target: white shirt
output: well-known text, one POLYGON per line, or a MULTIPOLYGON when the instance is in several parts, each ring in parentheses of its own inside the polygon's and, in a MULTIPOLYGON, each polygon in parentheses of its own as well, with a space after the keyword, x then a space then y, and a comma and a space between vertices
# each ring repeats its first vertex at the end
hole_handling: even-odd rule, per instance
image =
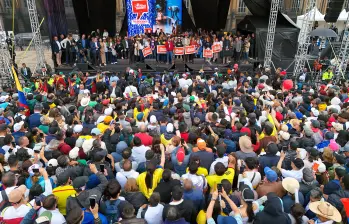
POLYGON ((125 89, 124 93, 123 93, 126 98, 127 96, 127 94, 131 96, 131 93, 136 93, 138 97, 139 94, 137 88, 134 86, 127 86, 125 89))
POLYGON ((163 205, 159 203, 157 206, 153 207, 148 206, 147 210, 144 216, 144 218, 148 224, 161 224, 163 223, 162 216, 163 211, 164 207, 163 205))
POLYGON ((216 163, 220 162, 224 164, 225 167, 228 167, 228 157, 226 156, 221 157, 223 158, 218 158, 211 164, 210 168, 209 175, 213 175, 217 173, 215 173, 214 167, 216 164, 216 163))
MULTIPOLYGON (((245 171, 244 174, 246 175, 246 179, 248 179, 252 184, 252 185, 254 188, 258 186, 258 185, 261 181, 261 174, 259 172, 253 171, 245 171), (254 179, 253 177, 254 175, 254 179)), ((241 182, 242 179, 244 179, 242 174, 239 174, 238 181, 238 183, 241 182)))
POLYGON ((192 181, 194 189, 202 190, 207 187, 207 182, 206 178, 202 175, 199 175, 187 173, 183 175, 182 175, 181 179, 182 183, 185 179, 190 179, 192 181))
POLYGON ((107 38, 109 35, 107 31, 104 31, 103 33, 103 37, 107 38))
POLYGON ((178 80, 179 84, 180 87, 183 88, 187 85, 189 86, 192 85, 192 81, 193 80, 189 79, 182 78, 178 80))
POLYGON ((296 180, 300 182, 302 180, 303 176, 302 168, 301 170, 289 170, 281 169, 282 176, 286 178, 287 177, 292 177, 296 179, 296 180))
POLYGON ((30 210, 31 209, 27 206, 23 204, 22 205, 17 208, 16 208, 12 206, 8 207, 2 211, 1 216, 3 220, 5 223, 10 222, 12 222, 9 220, 12 220, 20 218, 24 218, 26 215, 30 210))
MULTIPOLYGON (((52 214, 52 218, 50 224, 65 224, 66 222, 65 218, 64 217, 59 211, 60 210, 56 209, 54 210, 48 210, 52 214)), ((40 208, 39 212, 39 216, 45 211, 47 210, 45 208, 44 210, 43 206, 42 208, 40 208)))

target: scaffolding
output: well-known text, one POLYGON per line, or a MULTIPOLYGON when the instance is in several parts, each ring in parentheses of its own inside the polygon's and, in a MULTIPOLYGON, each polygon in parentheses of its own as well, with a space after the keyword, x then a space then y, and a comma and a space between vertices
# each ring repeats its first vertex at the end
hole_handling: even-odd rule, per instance
POLYGON ((344 28, 343 36, 339 53, 340 62, 338 67, 337 65, 335 72, 337 78, 340 74, 341 75, 344 77, 343 71, 345 72, 347 67, 348 61, 347 59, 349 55, 349 28, 348 24, 349 20, 349 14, 348 16, 345 25, 345 30, 344 28))
POLYGON ((306 10, 307 12, 304 17, 299 35, 298 42, 298 47, 297 52, 295 56, 295 66, 293 74, 294 78, 295 77, 300 73, 302 72, 305 66, 305 64, 307 60, 308 47, 310 46, 310 37, 309 33, 310 33, 312 29, 313 23, 311 19, 314 15, 312 14, 315 14, 315 10, 311 10, 316 6, 316 0, 308 0, 306 10))
POLYGON ((28 11, 29 13, 29 17, 33 34, 33 41, 36 52, 37 60, 37 64, 36 69, 46 68, 45 61, 44 52, 41 34, 40 31, 40 23, 39 23, 37 11, 36 6, 36 0, 27 0, 28 11))
POLYGON ((0 18, 0 80, 1 78, 0 87, 2 88, 6 86, 12 86, 13 82, 11 70, 11 59, 12 61, 10 54, 6 41, 7 38, 6 33, 3 26, 2 20, 0 18))
POLYGON ((274 39, 276 26, 278 11, 279 5, 279 1, 281 0, 272 0, 271 5, 269 20, 267 37, 266 46, 266 48, 264 60, 264 67, 266 68, 270 68, 270 64, 272 63, 272 55, 274 39))

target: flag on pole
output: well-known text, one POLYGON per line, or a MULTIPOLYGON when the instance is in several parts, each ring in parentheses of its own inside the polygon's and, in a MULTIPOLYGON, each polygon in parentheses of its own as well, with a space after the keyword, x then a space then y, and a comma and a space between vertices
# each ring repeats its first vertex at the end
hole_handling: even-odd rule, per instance
POLYGON ((26 100, 22 87, 20 83, 15 69, 14 70, 14 66, 12 66, 12 70, 14 81, 15 79, 15 83, 18 93, 18 97, 19 107, 23 107, 27 109, 26 115, 29 116, 30 114, 29 107, 26 101, 26 100))

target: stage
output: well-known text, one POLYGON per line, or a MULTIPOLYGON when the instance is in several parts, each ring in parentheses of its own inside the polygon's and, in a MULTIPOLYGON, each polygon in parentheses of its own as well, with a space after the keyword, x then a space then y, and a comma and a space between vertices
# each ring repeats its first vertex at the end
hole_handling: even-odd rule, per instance
MULTIPOLYGON (((177 72, 181 73, 186 72, 194 72, 198 73, 202 68, 205 73, 214 73, 216 68, 218 68, 218 72, 227 72, 228 69, 233 67, 234 63, 227 64, 217 63, 211 63, 207 62, 203 59, 196 59, 192 62, 185 63, 181 60, 175 60, 174 64, 159 63, 154 59, 147 59, 142 63, 134 63, 130 64, 128 60, 123 59, 118 61, 118 64, 109 64, 105 66, 94 66, 90 64, 82 63, 78 63, 74 66, 63 66, 55 68, 56 73, 62 72, 65 73, 69 73, 73 71, 77 71, 88 72, 92 74, 99 72, 120 73, 125 72, 128 67, 129 67, 135 70, 141 69, 143 73, 155 73, 167 71, 172 72, 177 72)), ((254 71, 258 64, 263 62, 254 60, 250 60, 248 63, 244 62, 239 62, 239 70, 244 73, 246 72, 252 75, 254 71)))

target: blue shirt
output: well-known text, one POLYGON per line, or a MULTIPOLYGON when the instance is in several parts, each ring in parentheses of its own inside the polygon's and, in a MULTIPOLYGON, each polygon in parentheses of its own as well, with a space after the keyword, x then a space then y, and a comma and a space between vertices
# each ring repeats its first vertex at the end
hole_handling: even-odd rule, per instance
POLYGON ((82 39, 82 47, 85 48, 86 44, 86 40, 84 39, 82 39))

